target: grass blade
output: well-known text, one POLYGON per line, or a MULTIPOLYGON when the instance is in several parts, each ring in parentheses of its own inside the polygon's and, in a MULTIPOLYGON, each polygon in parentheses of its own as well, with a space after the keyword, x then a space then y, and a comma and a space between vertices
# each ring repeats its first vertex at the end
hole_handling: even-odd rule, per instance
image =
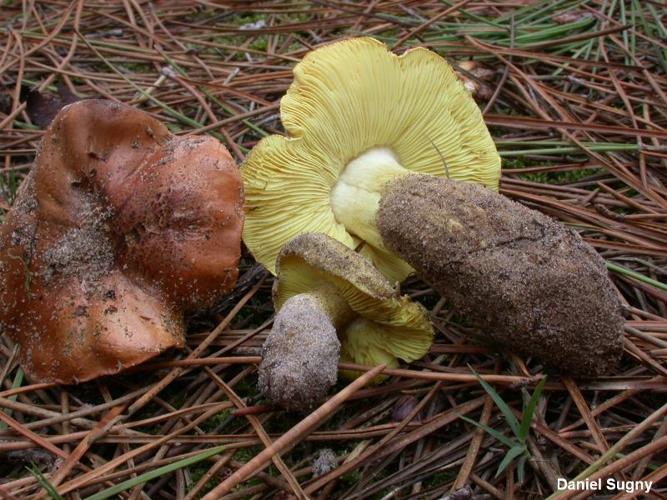
POLYGON ((52 500, 64 500, 54 487, 46 478, 34 463, 32 466, 27 468, 30 472, 36 479, 40 485, 47 493, 52 500))
POLYGON ((495 476, 497 478, 509 465, 513 460, 526 451, 524 445, 516 445, 509 450, 499 465, 498 469, 495 476))
POLYGON ((525 443, 536 406, 542 393, 546 380, 545 376, 537 385, 528 403, 524 409, 518 437, 521 442, 525 443))
POLYGON ((136 477, 122 482, 114 486, 90 496, 84 500, 101 500, 116 496, 120 493, 153 479, 157 478, 193 464, 200 462, 222 452, 227 447, 223 446, 218 446, 205 451, 201 453, 175 462, 142 474, 136 477))
POLYGON ((667 284, 661 282, 648 277, 640 273, 631 270, 619 265, 613 263, 607 260, 606 265, 607 269, 630 277, 638 280, 653 286, 659 289, 667 291, 667 284))
POLYGON ((524 483, 525 479, 525 468, 526 462, 529 457, 530 456, 526 453, 520 457, 517 466, 517 472, 518 480, 520 484, 524 483))
MULTIPOLYGON (((16 389, 22 385, 24 378, 24 374, 23 369, 19 367, 16 372, 14 380, 11 387, 12 389, 16 389)), ((7 429, 7 424, 4 422, 0 422, 0 431, 7 429)), ((5 414, 12 416, 12 411, 8 409, 4 410, 5 414)), ((16 401, 17 397, 16 395, 7 398, 11 401, 16 401)))
POLYGON ((471 371, 473 372, 484 389, 494 401, 504 416, 515 436, 519 437, 520 429, 518 420, 512 411, 509 407, 492 386, 482 379, 476 371, 469 365, 468 365, 471 371))
POLYGON ((486 425, 471 419, 465 416, 461 415, 460 418, 467 422, 472 424, 482 429, 502 443, 511 448, 517 446, 517 443, 504 435, 498 431, 486 425))

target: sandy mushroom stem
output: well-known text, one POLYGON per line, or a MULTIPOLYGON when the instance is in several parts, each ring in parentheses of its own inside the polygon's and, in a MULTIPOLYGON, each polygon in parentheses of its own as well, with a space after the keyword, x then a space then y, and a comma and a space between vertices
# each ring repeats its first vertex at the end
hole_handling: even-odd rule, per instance
POLYGON ((355 316, 347 304, 338 294, 335 287, 325 284, 311 292, 296 295, 287 300, 276 316, 273 327, 263 346, 262 359, 259 368, 259 389, 271 402, 290 410, 303 411, 311 409, 323 401, 330 387, 336 383, 341 346, 337 334, 337 328, 341 328, 355 316))
POLYGON ((473 320, 492 341, 527 356, 534 356, 570 375, 593 376, 608 373, 619 359, 623 348, 623 320, 619 301, 600 256, 574 232, 550 218, 476 184, 464 183, 422 175, 410 175, 388 183, 380 201, 377 224, 385 244, 409 263, 467 318, 473 320))

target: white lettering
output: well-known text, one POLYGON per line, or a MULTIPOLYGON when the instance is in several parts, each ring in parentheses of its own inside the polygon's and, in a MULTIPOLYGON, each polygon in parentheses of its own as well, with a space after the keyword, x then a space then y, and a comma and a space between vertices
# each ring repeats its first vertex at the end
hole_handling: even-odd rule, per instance
POLYGON ((610 491, 621 491, 632 494, 637 492, 650 493, 654 481, 643 481, 619 480, 609 477, 604 484, 602 479, 569 480, 565 478, 557 478, 557 490, 580 491, 598 491, 604 488, 610 491))

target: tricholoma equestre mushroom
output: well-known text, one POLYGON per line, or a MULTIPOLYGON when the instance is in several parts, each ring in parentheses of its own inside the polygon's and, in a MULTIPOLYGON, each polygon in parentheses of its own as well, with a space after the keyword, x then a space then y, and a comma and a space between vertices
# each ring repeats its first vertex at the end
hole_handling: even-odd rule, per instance
MULTIPOLYGON (((420 305, 400 295, 398 291, 369 261, 339 242, 321 233, 311 233, 298 236, 283 246, 277 261, 277 277, 274 283, 273 296, 277 313, 273 327, 264 345, 262 360, 259 369, 259 388, 272 402, 293 410, 307 410, 322 402, 329 388, 337 381, 339 354, 341 360, 372 366, 385 363, 389 367, 398 367, 398 358, 410 362, 423 357, 432 344, 433 332, 426 310, 420 305)), ((355 377, 356 372, 344 373, 355 377)))
POLYGON ((418 47, 398 57, 373 38, 357 38, 334 43, 310 52, 294 69, 295 79, 281 102, 281 119, 289 137, 273 135, 260 140, 242 168, 246 194, 246 225, 243 238, 256 259, 272 270, 281 245, 301 232, 323 232, 366 255, 389 279, 402 280, 414 269, 484 331, 490 340, 528 356, 535 356, 571 375, 590 376, 607 372, 621 356, 623 320, 620 305, 601 258, 575 233, 550 218, 499 195, 500 158, 476 104, 445 60, 431 51, 418 47))
POLYGON ((183 312, 211 305, 235 285, 243 219, 243 195, 239 171, 225 148, 211 137, 175 137, 162 124, 142 111, 106 100, 86 100, 66 107, 58 114, 44 136, 35 165, 20 188, 17 198, 0 229, 0 329, 20 345, 21 365, 33 381, 72 383, 88 380, 132 366, 184 342, 183 312))

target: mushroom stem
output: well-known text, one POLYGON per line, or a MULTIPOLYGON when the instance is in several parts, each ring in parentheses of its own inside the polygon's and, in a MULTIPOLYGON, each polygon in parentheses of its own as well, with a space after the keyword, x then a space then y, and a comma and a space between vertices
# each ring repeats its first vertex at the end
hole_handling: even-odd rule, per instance
POLYGON ((317 287, 299 295, 307 296, 313 299, 317 304, 318 309, 329 318, 329 320, 336 330, 341 330, 353 320, 357 315, 350 307, 346 300, 342 297, 338 289, 332 284, 328 282, 321 282, 317 287))
POLYGON ((342 328, 354 318, 355 314, 340 296, 334 286, 326 283, 311 292, 296 295, 288 299, 275 317, 274 324, 263 346, 262 359, 259 368, 259 389, 273 403, 290 410, 303 411, 311 409, 323 401, 328 390, 337 380, 337 368, 340 355, 340 344, 337 334, 337 328, 342 328))
POLYGON ((370 245, 383 250, 387 249, 377 228, 376 218, 382 193, 387 182, 408 175, 410 171, 402 167, 389 148, 373 148, 359 156, 348 164, 341 174, 331 192, 330 199, 335 219, 351 233, 366 241, 370 245))
POLYGON ((601 258, 574 233, 552 219, 512 201, 478 184, 453 181, 429 175, 414 174, 403 168, 388 148, 374 148, 347 164, 331 194, 331 204, 337 220, 348 230, 374 247, 399 255, 463 314, 485 330, 492 341, 527 356, 537 356, 547 363, 573 375, 592 376, 608 372, 618 360, 622 352, 622 318, 619 304, 601 258))
POLYGON ((411 175, 387 184, 380 203, 377 223, 384 242, 411 265, 462 313, 483 329, 490 340, 528 356, 535 356, 573 376, 595 376, 609 371, 620 358, 623 348, 623 321, 620 304, 601 257, 575 233, 545 215, 521 205, 476 184, 458 182, 422 175, 411 175))

